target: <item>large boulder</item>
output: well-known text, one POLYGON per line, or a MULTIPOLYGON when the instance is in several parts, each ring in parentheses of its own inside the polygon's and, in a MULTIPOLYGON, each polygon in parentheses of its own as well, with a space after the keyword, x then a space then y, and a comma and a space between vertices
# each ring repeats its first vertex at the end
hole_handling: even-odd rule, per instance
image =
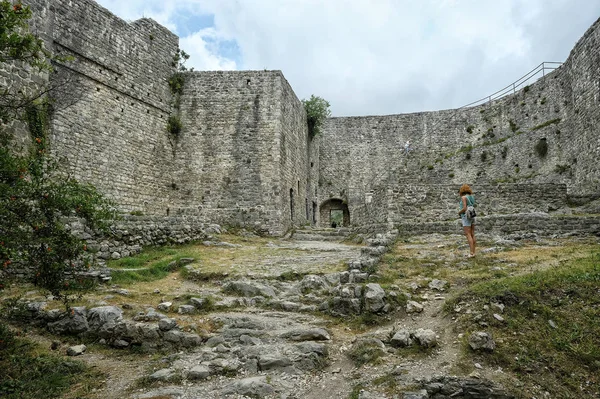
POLYGON ((385 292, 379 284, 370 283, 365 286, 364 298, 365 300, 365 311, 372 313, 376 313, 380 311, 384 308, 385 304, 385 292))
POLYGON ((88 331, 89 329, 85 307, 72 307, 69 312, 62 314, 62 317, 57 321, 48 324, 48 329, 55 334, 80 334, 88 331))
POLYGON ((320 276, 314 275, 306 275, 300 283, 300 288, 303 293, 307 293, 316 290, 321 290, 329 288, 329 285, 326 279, 320 276))
POLYGON ((275 392, 274 387, 267 383, 267 380, 265 376, 260 376, 258 377, 251 377, 235 381, 224 388, 222 392, 224 396, 235 395, 241 395, 246 397, 259 398, 263 398, 274 394, 275 392))
POLYGON ((391 339, 391 345, 395 347, 406 347, 411 345, 412 344, 412 340, 410 332, 408 330, 402 329, 404 330, 397 331, 391 339))
POLYGON ((87 313, 87 319, 89 327, 89 333, 93 334, 101 338, 110 338, 113 334, 116 326, 123 320, 122 315, 122 310, 115 306, 102 306, 100 307, 92 308, 87 313))
POLYGON ((437 345, 437 339, 436 335, 432 330, 428 329, 424 329, 420 328, 413 333, 414 338, 422 347, 429 348, 433 347, 437 345))
POLYGON ((257 296, 268 297, 273 298, 277 296, 273 287, 258 282, 252 281, 243 281, 232 281, 224 285, 223 290, 226 292, 234 293, 244 297, 249 297, 249 298, 257 296))

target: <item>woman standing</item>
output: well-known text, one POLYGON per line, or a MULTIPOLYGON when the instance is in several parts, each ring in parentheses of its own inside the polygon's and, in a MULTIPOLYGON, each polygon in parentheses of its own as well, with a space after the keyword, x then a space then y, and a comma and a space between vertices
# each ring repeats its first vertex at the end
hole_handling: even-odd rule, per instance
POLYGON ((458 213, 461 218, 463 229, 468 241, 470 252, 469 257, 474 257, 476 248, 476 240, 474 235, 475 223, 475 218, 468 218, 466 213, 468 206, 475 206, 475 199, 472 191, 468 184, 463 184, 459 190, 459 194, 461 198, 460 205, 460 209, 458 213))

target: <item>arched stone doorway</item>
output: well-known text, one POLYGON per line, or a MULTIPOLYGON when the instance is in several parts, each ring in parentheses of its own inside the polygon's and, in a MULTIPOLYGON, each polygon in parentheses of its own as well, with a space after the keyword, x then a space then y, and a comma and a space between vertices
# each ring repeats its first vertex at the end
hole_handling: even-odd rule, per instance
POLYGON ((350 226, 350 216, 347 204, 340 199, 330 199, 323 202, 320 207, 320 227, 333 227, 335 222, 335 227, 350 226))

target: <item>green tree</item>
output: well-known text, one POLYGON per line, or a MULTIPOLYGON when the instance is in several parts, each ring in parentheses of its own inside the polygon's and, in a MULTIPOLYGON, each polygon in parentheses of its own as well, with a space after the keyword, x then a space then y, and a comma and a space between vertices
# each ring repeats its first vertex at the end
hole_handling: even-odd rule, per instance
POLYGON ((305 108, 307 116, 307 122, 310 138, 314 137, 320 133, 324 122, 327 117, 331 116, 330 103, 321 97, 311 95, 310 100, 303 99, 302 102, 305 108))
MULTIPOLYGON (((113 213, 110 203, 101 196, 93 186, 81 184, 60 169, 59 165, 48 153, 48 122, 51 111, 51 98, 41 93, 48 93, 47 87, 40 87, 38 91, 24 102, 22 108, 7 110, 4 101, 0 101, 0 112, 4 123, 10 122, 10 118, 19 118, 25 121, 29 129, 31 141, 28 153, 18 154, 11 146, 11 134, 3 125, 0 129, 0 264, 5 271, 16 266, 31 269, 30 278, 33 283, 64 302, 68 308, 70 301, 84 288, 83 281, 77 281, 75 276, 92 265, 93 260, 84 241, 70 233, 67 221, 77 217, 92 228, 105 228, 113 213)), ((43 43, 29 32, 27 22, 31 15, 29 7, 0 0, 0 48, 3 54, 0 58, 0 67, 7 68, 12 61, 21 61, 33 67, 32 71, 52 70, 49 62, 50 53, 43 49, 43 43)), ((0 95, 4 96, 11 91, 9 87, 1 87, 0 95)), ((4 285, 0 279, 0 290, 4 285)), ((0 276, 7 274, 0 270, 0 276)))

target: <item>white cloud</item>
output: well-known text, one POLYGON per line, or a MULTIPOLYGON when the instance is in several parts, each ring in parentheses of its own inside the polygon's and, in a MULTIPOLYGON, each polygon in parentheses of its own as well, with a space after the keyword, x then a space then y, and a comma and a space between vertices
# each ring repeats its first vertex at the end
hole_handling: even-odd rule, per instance
POLYGON ((190 56, 189 60, 186 64, 187 67, 192 67, 196 70, 237 70, 236 62, 219 55, 219 48, 218 43, 224 39, 212 28, 205 28, 189 36, 180 38, 180 48, 184 49, 190 56))
POLYGON ((564 60, 577 41, 600 14, 600 2, 585 0, 333 0, 226 0, 134 1, 99 0, 102 4, 124 18, 135 19, 143 15, 151 17, 177 31, 177 14, 215 15, 212 30, 204 28, 181 40, 181 47, 191 54, 190 64, 199 69, 281 69, 300 99, 316 94, 330 101, 334 115, 356 115, 412 112, 457 107, 490 94, 520 77, 542 61, 564 60), (220 53, 220 44, 234 40, 239 50, 239 59, 220 53))

